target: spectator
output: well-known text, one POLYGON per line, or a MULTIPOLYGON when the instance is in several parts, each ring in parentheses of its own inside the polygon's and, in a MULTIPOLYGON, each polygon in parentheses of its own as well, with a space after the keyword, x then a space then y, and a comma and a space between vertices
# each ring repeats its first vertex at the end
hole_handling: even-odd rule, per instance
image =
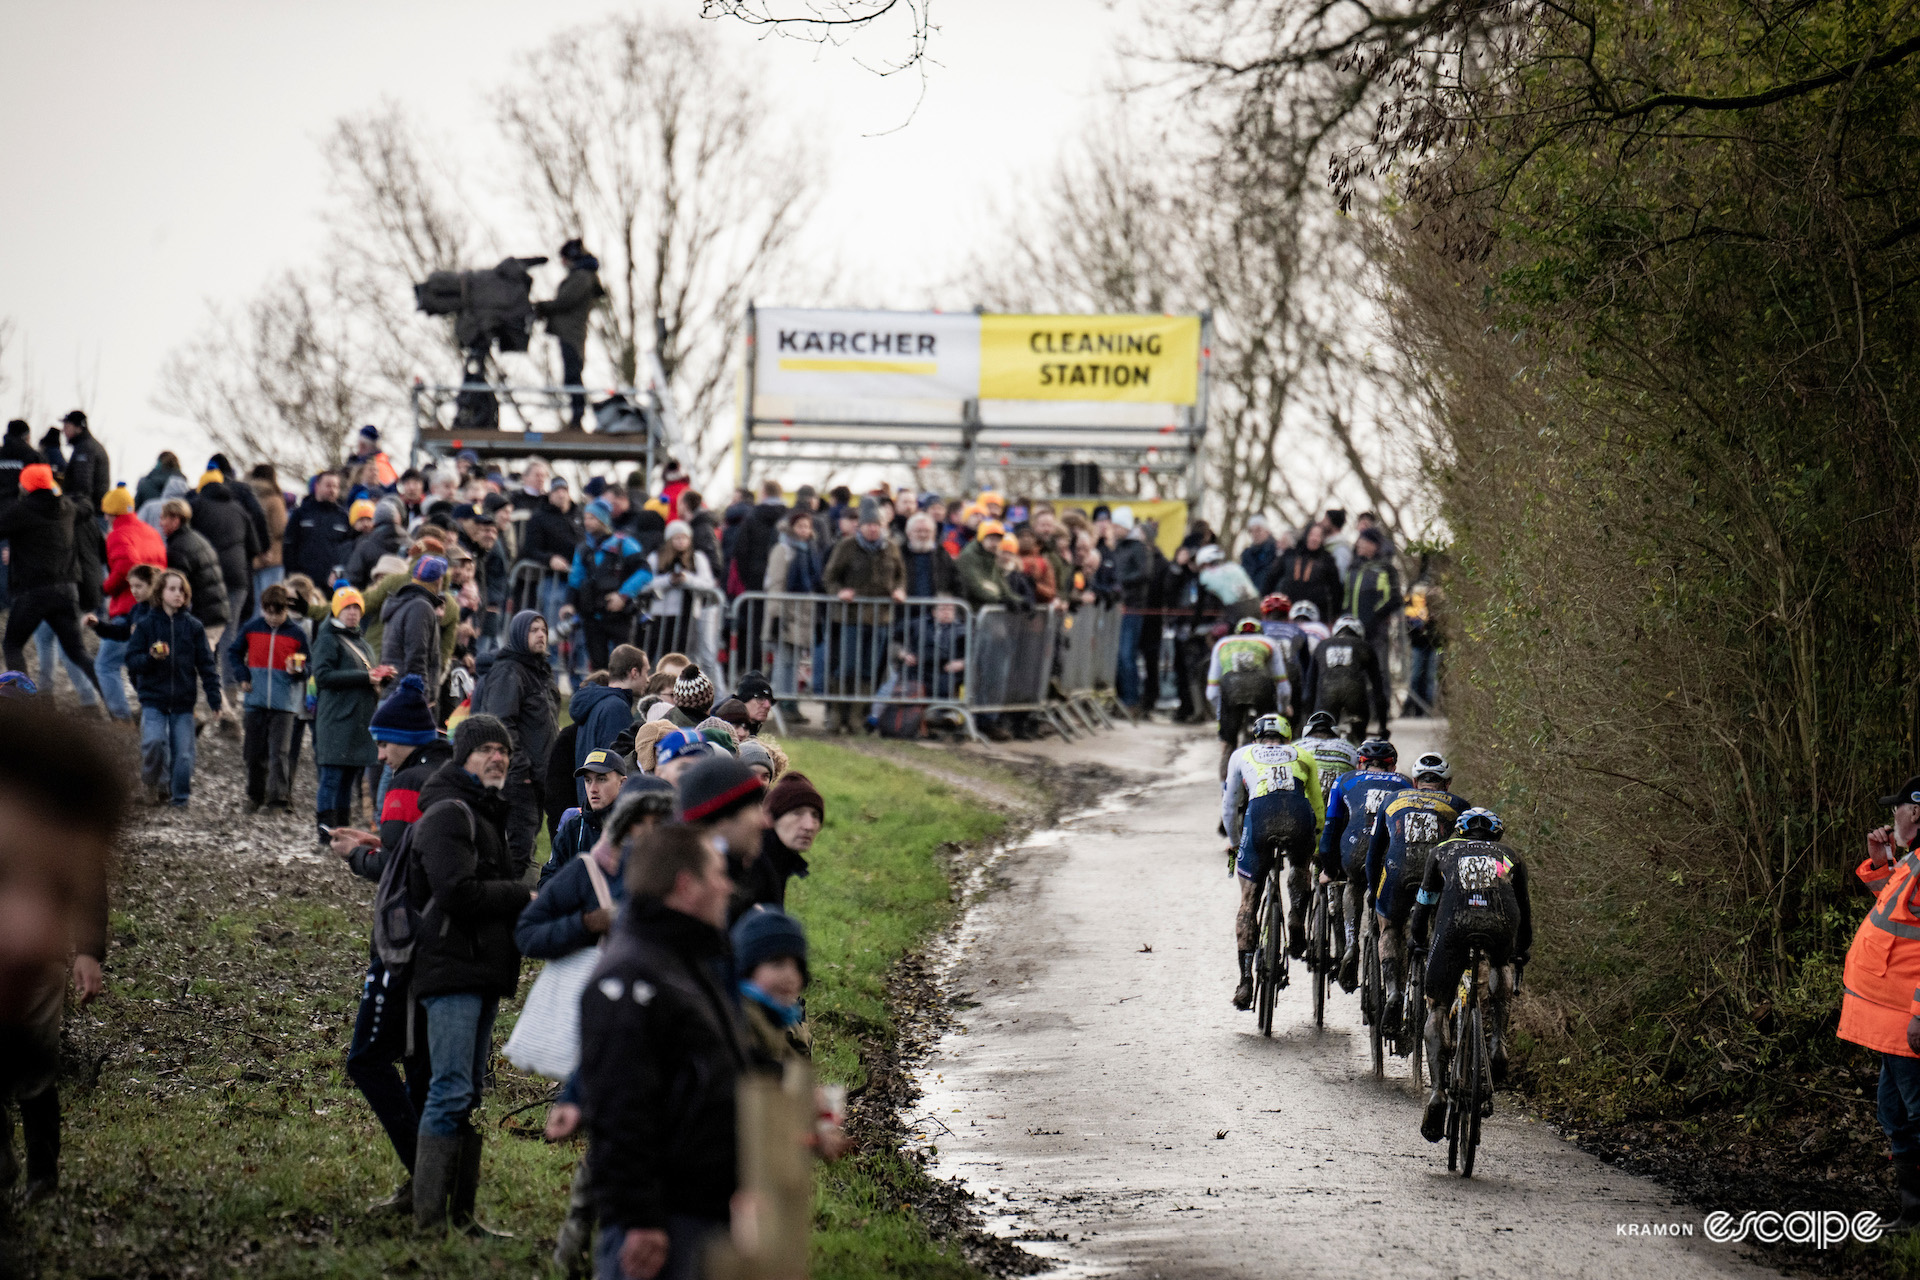
MULTIPOLYGON (((255 539, 262 548, 270 544, 270 531, 266 514, 250 482, 237 478, 236 470, 224 453, 214 453, 208 461, 206 470, 219 472, 229 493, 247 514, 254 527, 255 539)), ((253 608, 257 613, 257 602, 253 608)))
POLYGON ((1306 601, 1314 605, 1322 619, 1332 619, 1338 615, 1342 574, 1333 554, 1324 548, 1326 529, 1322 523, 1307 526, 1294 547, 1280 554, 1278 578, 1273 588, 1285 593, 1295 603, 1306 601))
POLYGON ((717 567, 722 563, 715 519, 711 511, 706 508, 702 494, 689 489, 681 493, 675 505, 678 518, 689 526, 693 548, 705 556, 710 564, 717 567))
MULTIPOLYGON (((408 1175, 392 1195, 369 1206, 369 1212, 413 1215, 412 1174, 415 1164, 420 1114, 424 1108, 430 1071, 424 1036, 412 1037, 409 1012, 412 1003, 408 970, 388 970, 370 941, 367 970, 346 1062, 347 1073, 373 1110, 408 1175), (404 1082, 395 1066, 404 1064, 404 1082)), ((419 815, 418 792, 451 755, 451 747, 436 731, 423 688, 416 677, 406 677, 377 708, 368 727, 382 761, 394 773, 380 815, 378 834, 345 827, 335 828, 330 845, 356 875, 378 883, 390 857, 419 815)))
POLYGON ((774 703, 774 692, 773 685, 764 674, 756 670, 744 674, 734 690, 734 695, 743 705, 746 715, 744 726, 745 732, 751 736, 758 736, 770 717, 774 703))
POLYGON ((519 487, 507 497, 516 511, 523 511, 530 514, 544 504, 547 491, 552 475, 550 464, 542 457, 530 456, 523 465, 519 487))
POLYGON ((612 529, 611 507, 603 498, 589 503, 583 518, 585 536, 573 552, 567 581, 572 603, 582 618, 589 665, 597 670, 607 665, 612 647, 632 638, 639 609, 639 597, 652 579, 643 550, 635 539, 612 529))
POLYGON ((736 889, 730 901, 729 919, 734 921, 758 904, 784 909, 788 881, 809 875, 809 867, 805 854, 811 849, 824 823, 824 799, 804 773, 788 772, 765 795, 766 826, 759 836, 759 855, 735 874, 736 889))
MULTIPOLYGON (((170 451, 163 451, 158 454, 155 466, 138 482, 133 496, 136 509, 165 496, 169 479, 177 478, 184 483, 186 478, 176 455, 170 451)), ((22 437, 26 434, 26 424, 20 423, 22 437)), ((9 424, 9 433, 14 424, 9 424)))
POLYGON ((1404 716, 1425 716, 1437 713, 1438 684, 1441 655, 1447 640, 1444 590, 1437 582, 1423 576, 1411 589, 1405 613, 1408 629, 1410 656, 1408 695, 1400 713, 1404 716))
POLYGON ((188 499, 193 491, 190 482, 183 476, 175 476, 167 479, 162 495, 137 505, 136 513, 143 522, 154 528, 159 529, 164 501, 175 498, 188 499))
POLYGON ((187 576, 194 597, 193 612, 207 630, 209 644, 216 646, 231 617, 224 576, 217 554, 207 540, 191 527, 192 509, 184 498, 167 499, 162 508, 159 529, 166 541, 168 552, 168 567, 177 569, 187 576))
MULTIPOLYGON (((575 507, 570 487, 564 478, 554 478, 546 492, 531 508, 520 550, 524 560, 539 565, 542 571, 537 607, 548 623, 550 636, 559 635, 568 597, 568 578, 577 546, 583 537, 582 515, 575 507)), ((559 654, 552 655, 558 663, 559 654)))
POLYGON ((760 497, 743 522, 734 544, 730 577, 738 576, 739 590, 734 592, 760 590, 767 578, 768 565, 782 532, 782 526, 789 512, 784 500, 782 485, 776 480, 769 479, 762 484, 760 497))
POLYGON ((628 908, 582 1002, 581 1106, 591 1141, 587 1160, 600 1231, 595 1253, 601 1277, 694 1277, 707 1244, 726 1233, 731 1200, 738 1186, 735 1099, 739 1075, 751 1067, 736 1003, 715 972, 727 954, 726 909, 731 888, 721 853, 692 827, 674 824, 645 833, 628 858, 628 908), (637 988, 653 993, 644 1005, 629 996, 637 988))
POLYGON ((423 509, 428 499, 428 478, 416 469, 409 468, 399 475, 394 496, 398 498, 402 507, 402 524, 408 526, 425 515, 423 509))
POLYGON ((1247 518, 1245 526, 1249 541, 1239 556, 1241 566, 1259 591, 1264 594, 1271 589, 1270 583, 1277 577, 1280 548, 1264 515, 1256 513, 1247 518))
POLYGON ((265 548, 253 560, 254 599, 267 586, 284 580, 286 576, 282 547, 288 521, 288 508, 272 463, 259 463, 249 474, 249 485, 261 510, 266 530, 265 548))
POLYGON ((744 764, 727 754, 719 753, 684 770, 675 783, 678 819, 706 832, 726 854, 728 873, 737 891, 756 882, 754 869, 760 856, 762 833, 770 826, 764 804, 768 787, 744 764))
POLYGON ((62 417, 62 429, 67 445, 67 460, 61 476, 61 486, 66 494, 80 502, 88 512, 97 512, 112 484, 110 464, 105 449, 91 433, 87 416, 82 410, 74 409, 62 417))
POLYGON ((811 1061, 811 1035, 804 1021, 803 994, 808 980, 806 935, 800 922, 777 907, 760 905, 739 916, 730 932, 743 1020, 762 1057, 779 1064, 811 1061))
MULTIPOLYGON (((826 588, 844 603, 859 599, 905 600, 905 568, 898 550, 887 537, 879 506, 871 497, 861 499, 855 534, 836 545, 822 573, 826 588)), ((890 606, 869 604, 845 608, 843 603, 836 616, 840 658, 837 683, 829 688, 842 699, 871 699, 878 685, 885 654, 885 637, 892 620, 890 606)), ((854 701, 844 700, 831 704, 831 722, 836 733, 852 733, 857 709, 854 701)))
POLYGON ((960 553, 956 564, 967 603, 977 610, 990 605, 1007 606, 1012 602, 1012 595, 1003 570, 999 566, 997 553, 1004 536, 1004 527, 996 520, 980 521, 973 538, 960 553))
POLYGON ((222 706, 219 675, 204 625, 190 611, 192 588, 185 574, 169 568, 156 579, 152 606, 133 625, 126 662, 134 677, 142 711, 141 731, 142 777, 153 803, 185 808, 189 804, 196 751, 194 714, 196 673, 204 689, 208 707, 217 714, 222 706))
POLYGON ((533 304, 535 313, 544 319, 547 330, 559 343, 562 363, 562 384, 569 389, 569 413, 566 426, 572 430, 582 430, 587 398, 582 385, 585 344, 592 312, 606 293, 597 275, 598 260, 584 249, 582 240, 569 239, 559 250, 559 259, 567 269, 567 274, 551 299, 533 304))
POLYGON ((1319 523, 1322 535, 1322 543, 1334 560, 1341 582, 1345 581, 1351 567, 1352 547, 1341 535, 1348 518, 1344 509, 1328 509, 1319 523))
POLYGON ((1384 535, 1377 530, 1370 529, 1360 533, 1355 540, 1352 568, 1347 581, 1345 611, 1359 621, 1368 644, 1373 650, 1383 679, 1388 675, 1395 617, 1404 605, 1397 572, 1386 549, 1384 535))
MULTIPOLYGON (((109 491, 101 510, 113 523, 106 537, 107 575, 103 585, 109 623, 129 620, 135 605, 128 574, 137 564, 166 568, 168 548, 158 532, 132 515, 132 498, 123 485, 109 491)), ((101 636, 93 667, 107 711, 115 721, 131 722, 132 710, 128 701, 124 676, 128 641, 101 636)))
POLYGON ((674 678, 669 699, 672 705, 665 717, 678 727, 692 729, 709 716, 716 699, 716 692, 712 682, 697 664, 689 663, 674 678))
MULTIPOLYGON (((544 889, 552 878, 577 857, 591 850, 600 838, 603 823, 626 778, 627 768, 624 757, 612 749, 600 748, 588 752, 584 763, 572 773, 585 798, 585 803, 570 813, 552 839, 549 857, 539 876, 538 887, 544 889)), ((584 922, 588 932, 604 934, 610 924, 609 920, 584 922)), ((526 950, 525 940, 516 929, 516 939, 526 954, 537 955, 544 953, 526 950)))
POLYGON ((284 587, 275 584, 262 599, 262 614, 237 628, 226 651, 233 684, 245 693, 243 751, 249 814, 267 808, 291 812, 291 743, 299 709, 304 705, 309 648, 304 630, 289 617, 291 597, 284 587))
POLYGON ((1217 600, 1231 616, 1257 616, 1258 592, 1242 567, 1237 563, 1226 558, 1218 544, 1201 547, 1196 554, 1195 561, 1201 586, 1217 600))
POLYGON ((534 610, 522 610, 511 619, 504 644, 481 687, 476 712, 498 719, 512 735, 511 769, 502 783, 502 794, 510 810, 505 827, 508 848, 520 873, 531 863, 542 815, 542 789, 548 758, 557 730, 557 696, 547 658, 548 638, 545 621, 534 610))
MULTIPOLYGON (((798 725, 809 722, 800 712, 797 697, 800 667, 811 659, 816 641, 817 613, 814 604, 796 600, 784 600, 772 606, 769 617, 774 628, 773 687, 783 701, 783 712, 798 725)), ((767 593, 814 597, 825 593, 813 539, 814 516, 798 504, 780 523, 778 542, 770 553, 762 586, 767 593)), ((809 496, 796 502, 811 501, 809 496)))
POLYGON ((367 471, 370 487, 381 492, 390 492, 397 482, 398 474, 388 455, 380 447, 380 434, 377 428, 370 424, 360 427, 356 439, 356 451, 353 460, 356 466, 367 471))
POLYGON ((1059 599, 1060 580, 1056 578, 1052 562, 1042 551, 1041 541, 1032 531, 1018 537, 1020 569, 1033 584, 1034 600, 1038 605, 1051 605, 1059 599))
POLYGON ((432 1075, 418 1133, 413 1186, 414 1221, 420 1229, 439 1229, 448 1224, 475 1234, 486 1233, 473 1217, 483 1140, 469 1120, 485 1081, 491 1049, 491 1031, 499 1002, 516 994, 520 959, 512 934, 515 921, 532 896, 522 881, 526 864, 507 847, 508 802, 503 793, 514 745, 509 728, 492 715, 476 714, 463 721, 454 734, 452 758, 421 787, 408 890, 412 906, 430 926, 421 930, 413 952, 412 994, 424 1007, 432 1075))
MULTIPOLYGON (((617 738, 633 724, 633 701, 647 685, 651 674, 650 665, 644 651, 629 643, 614 648, 607 661, 607 684, 586 684, 575 691, 569 702, 568 713, 570 720, 578 726, 572 756, 573 767, 578 770, 592 751, 612 748, 617 738)), ((582 805, 586 803, 584 788, 576 786, 576 801, 582 805)))
POLYGON ((24 645, 44 623, 50 627, 72 670, 77 668, 95 693, 99 685, 82 639, 77 587, 74 578, 74 547, 73 512, 57 494, 50 466, 39 463, 21 469, 19 483, 21 497, 0 514, 0 536, 9 542, 11 606, 1 644, 8 670, 24 671, 24 645))
POLYGON ((1147 536, 1148 525, 1143 522, 1131 529, 1117 546, 1113 558, 1123 607, 1116 674, 1116 691, 1121 703, 1137 712, 1150 710, 1152 704, 1145 699, 1140 670, 1140 644, 1155 573, 1152 549, 1147 536))
POLYGON ((444 677, 443 630, 445 601, 441 588, 449 566, 442 556, 423 553, 413 565, 407 582, 389 595, 381 606, 382 631, 379 651, 381 664, 399 673, 418 675, 425 690, 436 693, 444 677))
POLYGON ((938 544, 935 523, 928 515, 916 514, 909 517, 903 524, 904 549, 902 553, 907 597, 918 599, 960 595, 962 590, 959 573, 951 556, 938 544))
POLYGON ((326 828, 347 825, 352 816, 352 790, 355 777, 380 761, 368 728, 378 702, 377 685, 394 674, 392 668, 377 664, 360 631, 365 605, 360 592, 344 586, 332 594, 328 619, 321 623, 312 646, 313 681, 317 694, 313 728, 318 784, 315 803, 321 843, 330 843, 326 828))
MULTIPOLYGON (((221 472, 209 470, 200 477, 197 494, 188 501, 192 511, 193 532, 206 540, 217 557, 227 604, 229 622, 234 629, 252 616, 252 559, 263 547, 248 513, 231 492, 221 472)), ((230 683, 226 688, 225 702, 232 709, 237 702, 230 683)), ((230 666, 223 679, 234 674, 230 666)))
POLYGON ((484 510, 471 504, 464 504, 454 509, 454 517, 459 526, 459 540, 474 560, 474 582, 481 604, 481 612, 475 617, 476 651, 490 652, 497 644, 501 619, 509 587, 509 565, 499 542, 499 531, 484 510))
POLYGON ((647 586, 658 601, 652 612, 660 629, 650 648, 683 650, 707 672, 718 671, 718 643, 721 612, 720 594, 714 575, 712 560, 695 546, 693 529, 684 521, 677 520, 667 525, 663 545, 647 560, 652 577, 647 586))
POLYGON ((340 478, 335 472, 323 472, 314 478, 308 495, 289 518, 283 540, 283 562, 287 573, 303 573, 318 586, 329 589, 351 555, 354 533, 346 510, 339 504, 340 478))
MULTIPOLYGON (((387 496, 370 505, 371 524, 366 531, 359 533, 347 560, 345 575, 350 585, 365 591, 372 577, 374 566, 384 557, 404 555, 408 541, 404 523, 405 506, 397 497, 387 496)), ((353 508, 358 509, 364 504, 356 501, 353 508)))
POLYGON ((681 777, 695 765, 718 755, 718 749, 700 733, 692 729, 676 729, 655 740, 653 745, 654 759, 654 775, 663 781, 676 787, 681 777))

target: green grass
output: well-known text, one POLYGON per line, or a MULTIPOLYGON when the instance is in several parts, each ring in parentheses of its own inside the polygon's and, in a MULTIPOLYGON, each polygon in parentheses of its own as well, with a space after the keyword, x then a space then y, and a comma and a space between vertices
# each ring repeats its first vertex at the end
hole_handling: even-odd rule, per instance
MULTIPOLYGON (((134 834, 116 892, 108 999, 68 1018, 68 1060, 78 1076, 61 1081, 66 1121, 63 1196, 26 1216, 24 1237, 47 1277, 220 1276, 544 1275, 579 1145, 556 1146, 501 1130, 502 1117, 532 1103, 512 1124, 537 1127, 550 1086, 498 1063, 497 1084, 476 1119, 489 1136, 479 1211, 518 1238, 492 1245, 415 1238, 410 1226, 365 1215, 365 1203, 389 1191, 402 1170, 343 1068, 366 951, 365 906, 372 890, 331 865, 263 861, 236 869, 215 852, 150 852, 134 834)), ((813 876, 794 885, 789 905, 810 927, 814 980, 809 996, 822 1078, 860 1085, 862 1047, 887 1043, 886 976, 897 960, 950 918, 949 888, 937 853, 942 843, 991 837, 1004 820, 969 797, 911 770, 824 743, 791 742, 785 745, 827 798, 828 822, 811 856, 813 876)), ((973 1277, 957 1252, 935 1241, 903 1200, 913 1176, 894 1151, 867 1151, 821 1171, 816 1181, 816 1277, 973 1277)), ((503 1007, 495 1043, 503 1044, 519 1006, 503 1007)))

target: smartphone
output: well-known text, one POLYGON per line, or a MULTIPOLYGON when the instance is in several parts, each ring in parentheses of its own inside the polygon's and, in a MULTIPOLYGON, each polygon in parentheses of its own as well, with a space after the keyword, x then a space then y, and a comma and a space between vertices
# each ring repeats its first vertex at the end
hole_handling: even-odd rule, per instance
POLYGON ((323 824, 317 824, 319 831, 324 838, 330 838, 336 829, 323 824))

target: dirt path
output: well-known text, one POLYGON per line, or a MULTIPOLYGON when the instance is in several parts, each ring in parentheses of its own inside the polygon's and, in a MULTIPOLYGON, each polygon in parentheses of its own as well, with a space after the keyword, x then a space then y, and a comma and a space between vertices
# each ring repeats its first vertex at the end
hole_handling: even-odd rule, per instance
MULTIPOLYGON (((1472 1181, 1445 1173, 1445 1148, 1424 1143, 1403 1060, 1390 1060, 1386 1082, 1373 1080, 1355 998, 1334 994, 1324 1031, 1313 1031, 1304 981, 1283 992, 1271 1040, 1229 1004, 1234 965, 1230 928, 1236 895, 1217 836, 1217 743, 1188 730, 1157 726, 1037 750, 1063 763, 1097 760, 1141 781, 1019 847, 997 868, 1007 887, 973 909, 952 947, 952 984, 963 1010, 919 1076, 924 1092, 915 1127, 936 1151, 934 1172, 966 1181, 998 1229, 1084 1273, 1180 1277, 1275 1276, 1726 1276, 1774 1274, 1703 1238, 1700 1216, 1657 1186, 1612 1168, 1517 1114, 1512 1095, 1500 1095, 1472 1181), (1689 1224, 1692 1239, 1626 1233, 1689 1224)), ((1408 757, 1427 746, 1416 721, 1395 735, 1408 757)))

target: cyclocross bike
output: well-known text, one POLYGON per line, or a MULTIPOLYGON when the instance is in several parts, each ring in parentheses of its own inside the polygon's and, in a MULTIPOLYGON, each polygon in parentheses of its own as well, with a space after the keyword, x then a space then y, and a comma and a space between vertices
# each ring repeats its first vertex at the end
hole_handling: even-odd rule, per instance
POLYGON ((1491 1115, 1493 1090, 1490 1050, 1486 1035, 1486 982, 1480 975, 1488 957, 1477 944, 1470 949, 1468 967, 1463 974, 1451 1010, 1454 1046, 1446 1084, 1446 1131, 1448 1142, 1448 1170, 1459 1169, 1464 1177, 1472 1177, 1483 1118, 1491 1115))
POLYGON ((1254 960, 1255 1003, 1259 1032, 1265 1036, 1271 1036, 1275 1000, 1279 991, 1285 989, 1289 982, 1285 924, 1283 879, 1284 859, 1277 850, 1263 884, 1258 911, 1258 940, 1254 960))
POLYGON ((1332 882, 1316 883, 1310 904, 1306 928, 1307 936, 1306 962, 1311 978, 1314 1022, 1316 1027, 1323 1027, 1326 1000, 1335 977, 1338 958, 1333 945, 1334 898, 1333 891, 1345 887, 1332 882))

